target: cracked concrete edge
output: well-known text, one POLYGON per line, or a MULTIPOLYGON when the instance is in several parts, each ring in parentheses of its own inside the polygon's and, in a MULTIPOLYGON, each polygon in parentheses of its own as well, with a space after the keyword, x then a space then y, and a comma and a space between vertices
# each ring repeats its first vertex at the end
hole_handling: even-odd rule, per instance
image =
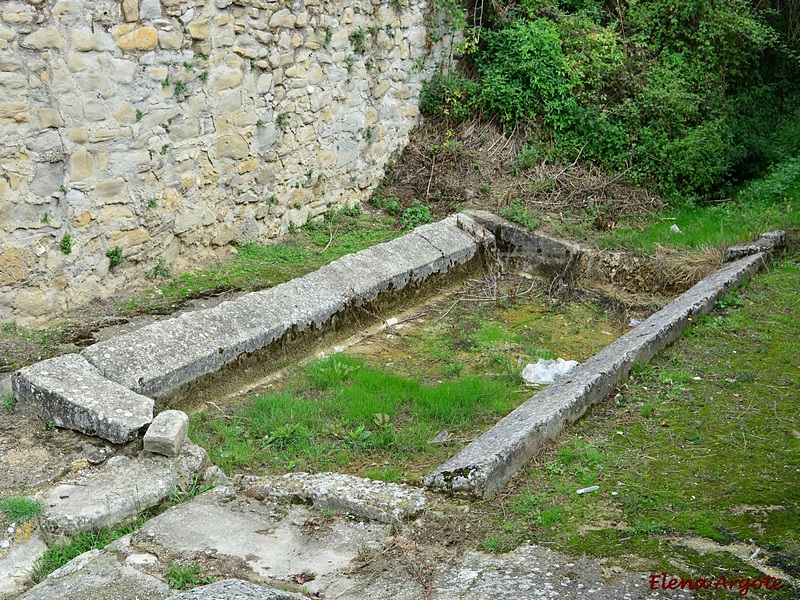
POLYGON ((479 252, 489 234, 475 235, 478 224, 468 225, 469 216, 454 215, 436 223, 420 227, 399 238, 344 257, 307 275, 259 292, 252 293, 209 309, 158 322, 137 331, 92 345, 82 351, 82 355, 108 378, 142 395, 163 399, 200 377, 217 371, 242 355, 262 349, 294 330, 300 332, 312 327, 322 327, 349 307, 367 302, 388 290, 401 290, 412 282, 417 282, 437 273, 445 273, 455 266, 469 261, 479 252))
POLYGON ((530 230, 487 211, 471 210, 464 213, 493 234, 503 263, 548 276, 567 276, 570 269, 574 267, 583 254, 589 253, 590 249, 575 243, 564 241, 539 232, 530 230))
POLYGON ((391 524, 400 524, 416 517, 425 509, 428 501, 425 490, 402 484, 390 483, 337 473, 314 473, 287 473, 278 477, 273 476, 248 478, 241 483, 247 487, 245 495, 262 499, 269 498, 282 501, 310 503, 317 509, 327 510, 391 524))
POLYGON ((768 256, 776 253, 783 252, 786 248, 786 236, 784 230, 762 233, 756 241, 737 245, 728 248, 724 254, 724 262, 730 262, 743 257, 759 253, 763 253, 768 256))
POLYGON ((765 264, 766 256, 760 253, 726 264, 632 330, 531 398, 423 479, 424 485, 450 492, 470 494, 485 498, 493 495, 535 454, 546 440, 555 438, 566 424, 576 421, 591 404, 598 402, 610 395, 636 362, 646 363, 659 351, 678 338, 694 318, 710 311, 719 298, 758 271, 765 264))

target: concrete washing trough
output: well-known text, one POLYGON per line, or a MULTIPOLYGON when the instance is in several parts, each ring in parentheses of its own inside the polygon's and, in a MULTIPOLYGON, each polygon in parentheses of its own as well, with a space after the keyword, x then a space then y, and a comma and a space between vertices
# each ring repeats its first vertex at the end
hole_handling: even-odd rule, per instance
MULTIPOLYGON (((87 347, 78 355, 65 355, 21 369, 13 376, 12 387, 16 400, 55 425, 76 430, 120 444, 136 438, 152 422, 154 401, 165 401, 254 356, 258 356, 336 330, 350 313, 383 301, 412 296, 424 286, 478 266, 488 259, 571 283, 582 258, 592 250, 533 232, 484 211, 473 211, 418 228, 404 236, 342 258, 303 277, 203 310, 184 314, 87 347)), ((759 269, 784 242, 782 231, 764 235, 755 243, 729 249, 725 265, 553 385, 535 395, 451 459, 424 478, 425 485, 451 492, 464 492, 483 497, 491 496, 536 452, 544 440, 555 437, 564 425, 579 418, 591 404, 608 396, 636 362, 647 362, 661 349, 676 339, 694 318, 712 309, 716 300, 759 269)), ((160 445, 169 448, 170 440, 161 440, 160 445)), ((185 429, 178 427, 178 437, 185 436, 185 429)))

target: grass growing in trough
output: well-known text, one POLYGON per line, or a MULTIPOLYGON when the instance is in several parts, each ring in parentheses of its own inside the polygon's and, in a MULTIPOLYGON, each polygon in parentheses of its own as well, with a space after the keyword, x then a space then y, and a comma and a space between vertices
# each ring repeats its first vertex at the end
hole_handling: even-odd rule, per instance
POLYGON ((512 409, 516 400, 512 384, 506 380, 464 376, 432 386, 368 366, 363 360, 340 355, 312 361, 274 394, 257 396, 240 412, 233 416, 223 416, 207 410, 192 418, 190 435, 194 441, 207 449, 212 460, 226 470, 286 471, 294 470, 358 472, 376 478, 393 480, 418 478, 435 462, 447 456, 453 450, 441 442, 475 435, 477 428, 488 426, 512 409))

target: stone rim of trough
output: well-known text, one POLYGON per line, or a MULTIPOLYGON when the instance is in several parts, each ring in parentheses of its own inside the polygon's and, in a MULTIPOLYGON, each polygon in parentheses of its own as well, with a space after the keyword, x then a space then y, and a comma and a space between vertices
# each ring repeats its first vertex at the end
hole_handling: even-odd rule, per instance
MULTIPOLYGON (((575 422, 591 405, 607 398, 636 362, 647 363, 662 349, 678 339, 694 318, 710 312, 717 300, 764 267, 774 254, 785 248, 785 231, 774 231, 763 234, 754 242, 731 247, 725 253, 725 264, 633 329, 529 399, 458 453, 423 478, 426 487, 446 492, 489 498, 506 484, 538 451, 546 440, 555 439, 566 424, 575 422)), ((514 225, 496 221, 494 229, 498 237, 514 225)))

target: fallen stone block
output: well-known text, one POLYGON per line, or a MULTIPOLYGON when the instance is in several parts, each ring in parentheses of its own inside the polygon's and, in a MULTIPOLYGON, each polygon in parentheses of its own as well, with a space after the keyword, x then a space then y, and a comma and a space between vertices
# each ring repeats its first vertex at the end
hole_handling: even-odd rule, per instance
POLYGON ((69 354, 43 361, 17 371, 12 380, 13 397, 44 419, 59 427, 73 429, 89 435, 97 436, 117 444, 128 443, 138 436, 139 430, 152 421, 154 403, 152 399, 135 393, 125 387, 108 380, 81 356, 76 354, 69 354))
POLYGON ((195 588, 189 591, 181 593, 171 599, 174 600, 295 600, 307 600, 307 596, 295 593, 265 587, 249 582, 238 580, 224 580, 207 585, 195 588))
POLYGON ((267 498, 292 502, 311 502, 315 508, 332 510, 337 512, 387 523, 401 523, 418 515, 425 508, 427 500, 424 490, 406 485, 385 482, 336 473, 311 474, 307 473, 289 473, 283 476, 257 478, 248 487, 247 494, 253 497, 267 498))
POLYGON ((97 550, 92 550, 77 557, 62 567, 53 572, 43 581, 21 596, 18 600, 52 600, 56 598, 60 600, 115 599, 125 600, 138 598, 150 600, 165 600, 174 594, 165 583, 152 576, 141 572, 129 566, 123 566, 113 555, 97 550))
POLYGON ((83 470, 44 493, 41 498, 46 507, 43 517, 55 531, 67 535, 73 535, 81 531, 98 531, 133 521, 141 512, 166 500, 176 490, 189 488, 208 463, 208 457, 203 449, 193 444, 186 444, 179 455, 172 459, 153 457, 134 459, 123 456, 112 457, 100 467, 94 467, 83 470))
POLYGON ((764 255, 758 254, 725 265, 629 332, 583 363, 575 367, 548 387, 524 403, 461 451, 423 479, 425 486, 489 498, 508 481, 538 450, 546 440, 555 438, 567 423, 575 422, 591 405, 608 397, 636 362, 646 363, 659 351, 678 338, 693 319, 712 310, 717 300, 754 273, 764 264, 764 255))
POLYGON ((158 414, 148 428, 143 439, 143 451, 170 457, 177 455, 187 439, 189 419, 184 412, 177 410, 165 410, 158 414))
POLYGON ((34 532, 31 522, 14 527, 9 546, 2 543, 5 532, 0 530, 0 598, 11 598, 25 589, 29 572, 34 568, 35 562, 47 551, 47 544, 34 532))

